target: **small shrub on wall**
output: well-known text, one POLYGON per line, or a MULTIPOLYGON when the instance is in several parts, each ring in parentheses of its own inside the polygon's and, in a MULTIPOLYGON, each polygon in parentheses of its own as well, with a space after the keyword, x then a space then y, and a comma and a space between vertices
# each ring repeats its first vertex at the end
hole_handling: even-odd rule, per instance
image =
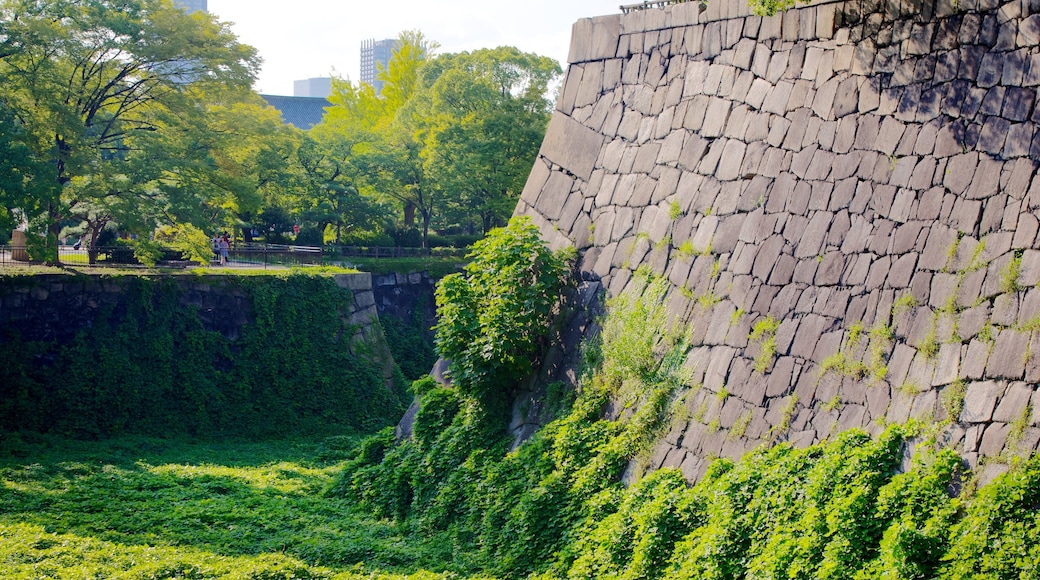
POLYGON ((555 314, 554 310, 567 277, 569 254, 551 252, 541 239, 538 229, 525 215, 512 218, 507 227, 493 230, 486 237, 475 244, 464 273, 451 274, 442 279, 435 291, 439 321, 436 327, 437 352, 450 361, 450 371, 454 384, 465 395, 472 397, 487 409, 501 410, 509 403, 516 384, 531 371, 555 314))

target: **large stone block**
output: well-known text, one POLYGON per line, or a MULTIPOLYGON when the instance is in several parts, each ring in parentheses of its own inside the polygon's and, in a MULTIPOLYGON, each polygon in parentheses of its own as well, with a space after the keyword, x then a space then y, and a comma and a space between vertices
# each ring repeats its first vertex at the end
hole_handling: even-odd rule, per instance
POLYGON ((1029 334, 1012 330, 1004 330, 999 333, 992 353, 986 367, 986 376, 990 378, 1002 378, 1018 380, 1023 378, 1026 364, 1026 356, 1030 338, 1029 334))
POLYGON ((590 178, 604 141, 603 136, 575 121, 569 116, 556 112, 552 117, 540 150, 541 155, 586 181, 590 178))
POLYGON ((372 274, 367 272, 354 274, 339 274, 334 276, 335 283, 340 287, 348 289, 356 292, 361 291, 371 291, 372 287, 372 274))
POLYGON ((619 39, 621 35, 621 15, 611 15, 592 18, 579 19, 572 27, 572 34, 568 62, 573 63, 607 59, 615 57, 618 51, 619 39))
POLYGON ((959 418, 962 422, 973 423, 981 423, 991 421, 996 406, 998 397, 1003 393, 1003 388, 996 381, 986 381, 984 382, 973 382, 968 385, 964 399, 963 409, 959 418))

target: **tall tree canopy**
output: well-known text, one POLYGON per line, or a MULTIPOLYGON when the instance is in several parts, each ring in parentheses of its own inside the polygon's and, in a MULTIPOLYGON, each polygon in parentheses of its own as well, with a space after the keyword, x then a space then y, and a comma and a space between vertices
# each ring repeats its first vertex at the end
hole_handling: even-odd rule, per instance
POLYGON ((539 149, 553 107, 547 96, 550 84, 561 74, 559 65, 550 58, 522 52, 510 46, 466 53, 443 55, 424 68, 421 83, 428 96, 420 102, 426 134, 423 156, 424 165, 435 187, 445 193, 444 217, 456 224, 479 223, 481 233, 487 233, 491 228, 503 225, 511 213, 539 149))
POLYGON ((36 215, 28 215, 31 225, 49 234, 51 260, 56 259, 55 244, 63 219, 105 212, 116 205, 138 213, 157 199, 156 173, 143 162, 135 167, 112 163, 130 159, 179 122, 197 113, 208 91, 235 89, 248 92, 260 62, 254 49, 239 43, 226 24, 219 23, 206 13, 187 14, 166 0, 0 0, 0 78, 4 97, 17 120, 29 135, 34 157, 49 164, 56 187, 33 192, 42 207, 36 215))
POLYGON ((416 32, 402 34, 392 58, 379 74, 385 86, 379 96, 369 86, 337 82, 325 129, 353 142, 352 154, 364 158, 366 180, 385 197, 393 200, 401 208, 406 228, 418 216, 424 247, 432 223, 484 233, 507 222, 535 158, 551 113, 550 88, 562 72, 554 60, 508 47, 434 56, 435 45, 416 32))

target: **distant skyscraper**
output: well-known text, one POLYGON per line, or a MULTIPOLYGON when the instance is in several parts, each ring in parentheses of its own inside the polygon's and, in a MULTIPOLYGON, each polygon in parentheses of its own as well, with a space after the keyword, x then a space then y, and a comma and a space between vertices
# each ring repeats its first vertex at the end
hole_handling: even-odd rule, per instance
POLYGON ((380 64, 386 67, 397 44, 397 39, 386 39, 378 41, 373 39, 362 42, 360 60, 360 81, 372 85, 375 89, 377 94, 381 92, 383 83, 376 78, 380 64))
POLYGON ((189 13, 200 11, 207 12, 207 0, 173 0, 174 4, 182 7, 189 13))
POLYGON ((318 77, 294 81, 294 96, 302 97, 328 98, 331 93, 331 77, 318 77))

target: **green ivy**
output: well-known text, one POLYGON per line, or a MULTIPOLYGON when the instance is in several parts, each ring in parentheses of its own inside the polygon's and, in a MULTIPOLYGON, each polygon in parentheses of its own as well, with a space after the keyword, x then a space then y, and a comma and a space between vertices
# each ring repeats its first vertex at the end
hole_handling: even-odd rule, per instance
POLYGON ((380 322, 386 342, 404 377, 411 381, 417 380, 430 372, 437 360, 432 337, 427 337, 429 329, 424 315, 428 299, 417 301, 408 320, 400 320, 392 316, 380 316, 380 322))
POLYGON ((386 387, 377 361, 365 352, 365 344, 349 344, 356 330, 343 319, 353 301, 349 291, 338 287, 330 277, 298 275, 230 278, 221 281, 243 297, 243 314, 252 316, 236 339, 205 328, 196 310, 182 306, 178 282, 168 277, 127 276, 105 280, 124 287, 121 302, 100 305, 91 325, 85 325, 68 344, 25 340, 12 333, 4 342, 0 392, 0 427, 9 430, 48 431, 90 439, 120 434, 264 437, 297 433, 317 433, 340 429, 370 431, 396 420, 402 409, 401 394, 386 387))

